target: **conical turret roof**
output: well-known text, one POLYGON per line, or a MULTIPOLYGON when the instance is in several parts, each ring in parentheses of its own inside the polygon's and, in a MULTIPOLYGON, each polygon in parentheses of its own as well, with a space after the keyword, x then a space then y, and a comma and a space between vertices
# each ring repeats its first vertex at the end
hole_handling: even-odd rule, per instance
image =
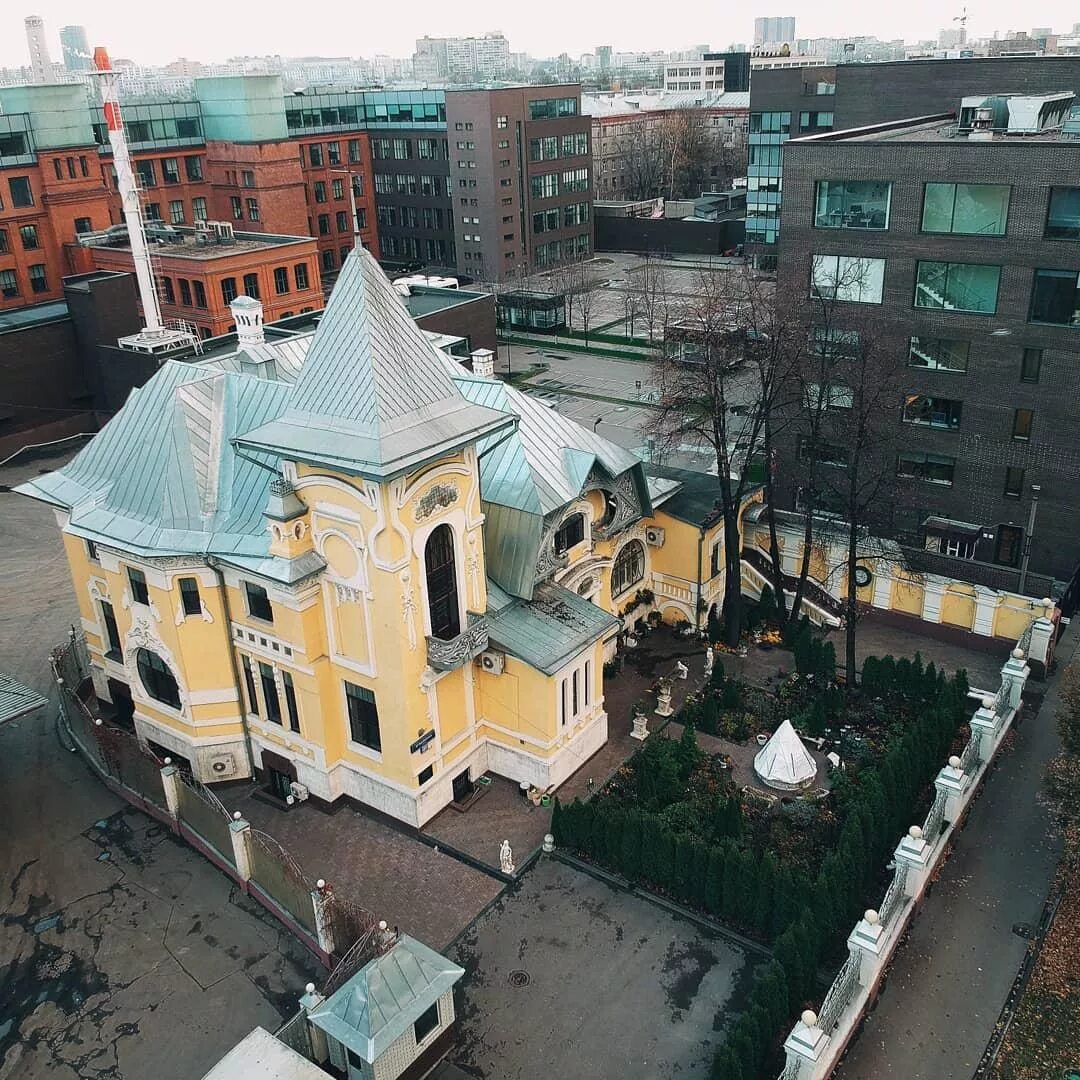
POLYGON ((309 349, 286 411, 277 419, 242 436, 237 442, 289 458, 330 466, 380 480, 407 471, 515 421, 509 415, 466 400, 373 257, 359 249, 347 258, 309 349))
POLYGON ((759 778, 768 786, 782 790, 796 790, 808 786, 816 776, 818 766, 790 722, 785 720, 755 757, 754 768, 759 778))

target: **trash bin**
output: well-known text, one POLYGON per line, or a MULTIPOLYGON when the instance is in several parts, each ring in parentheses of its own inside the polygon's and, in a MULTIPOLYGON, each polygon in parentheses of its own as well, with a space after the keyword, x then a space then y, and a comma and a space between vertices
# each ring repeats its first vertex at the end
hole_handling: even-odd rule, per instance
POLYGON ((521 781, 519 784, 519 791, 523 800, 528 801, 529 791, 531 786, 528 781, 521 781))

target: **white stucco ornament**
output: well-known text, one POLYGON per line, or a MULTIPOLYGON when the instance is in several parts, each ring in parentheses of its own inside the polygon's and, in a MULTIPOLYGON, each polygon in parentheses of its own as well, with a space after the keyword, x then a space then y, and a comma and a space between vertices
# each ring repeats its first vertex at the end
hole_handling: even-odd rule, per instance
POLYGON ((505 874, 513 874, 515 870, 512 851, 509 841, 504 839, 500 847, 500 865, 501 871, 505 874))

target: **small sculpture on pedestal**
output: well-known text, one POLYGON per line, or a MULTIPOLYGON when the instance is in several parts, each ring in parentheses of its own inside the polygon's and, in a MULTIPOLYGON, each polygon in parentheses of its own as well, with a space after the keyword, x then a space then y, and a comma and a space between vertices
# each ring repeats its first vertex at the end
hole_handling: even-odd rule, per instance
POLYGON ((657 688, 657 706, 655 711, 658 716, 664 717, 668 717, 672 715, 674 711, 671 704, 672 696, 672 688, 671 679, 663 678, 658 681, 657 688))
POLYGON ((504 839, 500 848, 500 867, 502 872, 508 875, 514 873, 514 865, 512 851, 509 841, 504 839))
POLYGON ((686 680, 688 676, 688 666, 681 661, 677 661, 675 668, 676 673, 675 677, 681 680, 686 680))
POLYGON ((639 741, 643 741, 647 738, 649 734, 647 726, 647 717, 639 708, 635 707, 632 717, 632 726, 631 737, 639 741))
POLYGON ((710 677, 713 669, 715 655, 711 643, 706 650, 704 674, 707 680, 710 677))

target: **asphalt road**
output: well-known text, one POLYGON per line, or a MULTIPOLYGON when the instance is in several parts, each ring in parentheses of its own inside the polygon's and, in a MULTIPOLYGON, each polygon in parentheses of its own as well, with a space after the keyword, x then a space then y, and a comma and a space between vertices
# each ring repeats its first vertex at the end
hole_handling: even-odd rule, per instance
MULTIPOLYGON (((1028 943, 1023 929, 1037 927, 1062 848, 1042 792, 1045 763, 1060 749, 1054 719, 1057 695, 1056 679, 1047 684, 1029 683, 1029 690, 1047 693, 1036 716, 1025 717, 999 755, 998 762, 954 844, 954 850, 893 963, 885 989, 836 1076, 838 1080, 875 1080, 884 1076, 909 1080, 969 1080, 980 1060, 1023 959, 1028 943)), ((1080 635, 1072 630, 1059 647, 1059 670, 1065 667, 1080 643, 1080 635)))
MULTIPOLYGON (((0 727, 0 1068, 0 1080, 193 1080, 258 1024, 272 1030, 293 1011, 305 982, 320 975, 313 959, 223 875, 152 820, 136 812, 104 788, 79 757, 60 746, 51 710, 0 727)), ((51 511, 7 492, 0 492, 0 669, 43 691, 51 689, 46 655, 77 616, 59 536, 51 511)), ((30 468, 0 470, 0 483, 13 484, 50 463, 39 462, 30 468)))

